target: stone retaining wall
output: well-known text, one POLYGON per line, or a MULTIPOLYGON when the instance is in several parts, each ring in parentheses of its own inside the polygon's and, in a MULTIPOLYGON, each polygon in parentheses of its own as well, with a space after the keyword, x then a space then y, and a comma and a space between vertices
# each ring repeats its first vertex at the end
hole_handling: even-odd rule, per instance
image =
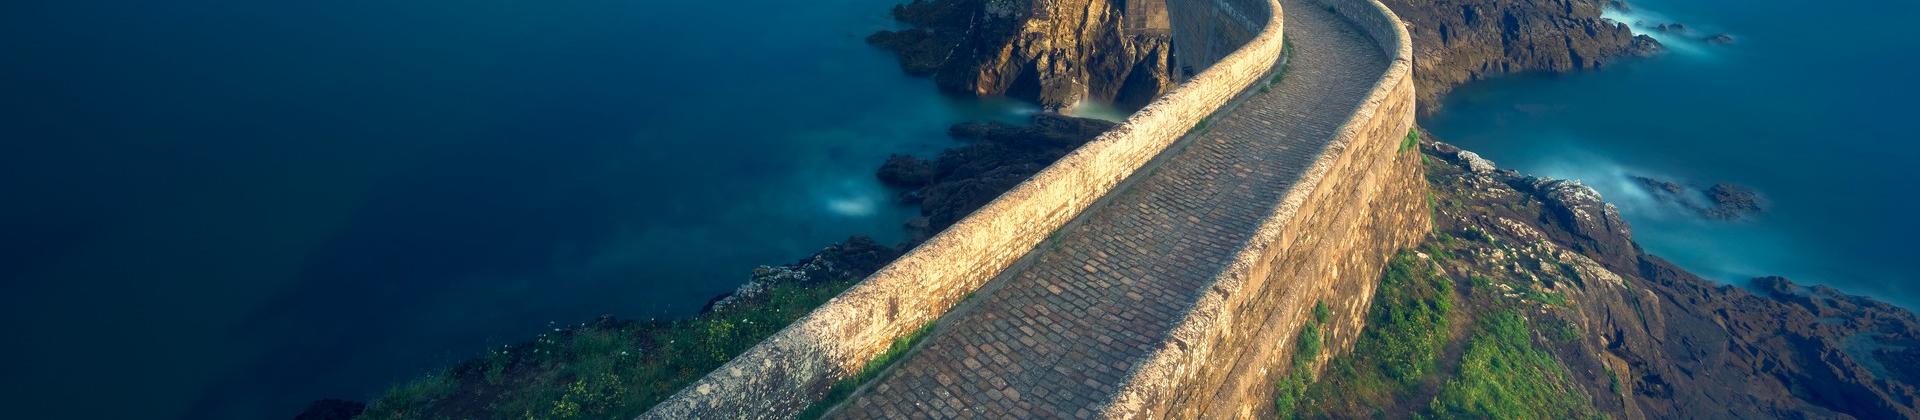
POLYGON ((1278 0, 1172 0, 1169 12, 1175 18, 1185 15, 1219 16, 1223 14, 1200 9, 1228 4, 1255 5, 1257 14, 1239 10, 1235 16, 1257 16, 1265 21, 1258 31, 1209 31, 1214 36, 1238 39, 1208 39, 1209 45, 1245 45, 1207 65, 1205 70, 1123 122, 911 251, 862 282, 643 414, 641 418, 789 418, 822 398, 832 383, 854 374, 894 341, 939 318, 963 299, 1038 245, 1224 104, 1265 77, 1283 50, 1278 0))
POLYGON ((1272 416, 1275 383, 1287 373, 1300 329, 1312 318, 1311 308, 1322 301, 1332 310, 1326 336, 1328 345, 1310 367, 1316 370, 1335 354, 1350 349, 1363 324, 1379 273, 1395 251, 1414 245, 1431 227, 1419 151, 1401 147, 1414 123, 1414 91, 1410 74, 1411 42, 1396 15, 1374 0, 1321 0, 1371 36, 1393 61, 1367 98, 1270 217, 1159 350, 1131 372, 1121 393, 1102 415, 1109 418, 1247 418, 1272 416))

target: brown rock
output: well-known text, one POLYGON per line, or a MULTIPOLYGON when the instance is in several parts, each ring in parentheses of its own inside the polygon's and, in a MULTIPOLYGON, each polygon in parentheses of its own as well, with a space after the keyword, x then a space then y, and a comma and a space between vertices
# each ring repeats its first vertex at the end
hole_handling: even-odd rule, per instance
POLYGON ((1414 41, 1415 69, 1414 74, 1423 114, 1438 109, 1438 99, 1459 84, 1505 74, 1540 71, 1561 72, 1599 68, 1620 58, 1637 55, 1659 44, 1650 39, 1638 40, 1626 25, 1601 18, 1601 0, 1464 0, 1460 1, 1382 0, 1409 25, 1409 32, 1414 41))
POLYGON ((868 37, 869 42, 898 53, 904 70, 911 74, 932 76, 940 88, 951 93, 978 96, 1004 95, 1036 101, 1051 111, 1062 109, 1084 100, 1110 101, 1128 105, 1142 105, 1174 86, 1170 36, 1163 32, 1124 30, 1130 17, 1122 2, 1111 0, 917 0, 895 8, 894 17, 914 27, 903 31, 883 31, 868 37))

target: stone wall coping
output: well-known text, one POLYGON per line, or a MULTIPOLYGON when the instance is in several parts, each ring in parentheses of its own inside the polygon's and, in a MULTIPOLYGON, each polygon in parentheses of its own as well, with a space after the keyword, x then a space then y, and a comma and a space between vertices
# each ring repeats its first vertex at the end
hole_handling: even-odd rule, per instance
POLYGON ((1198 375, 1196 368, 1211 356, 1209 347, 1191 345, 1217 336, 1226 323, 1222 321, 1231 306, 1231 301, 1256 273, 1261 261, 1279 245, 1284 228, 1295 221, 1295 216, 1310 195, 1333 169, 1342 152, 1353 145, 1399 85, 1410 83, 1412 58, 1411 42, 1406 27, 1394 13, 1378 0, 1318 0, 1367 32, 1390 59, 1389 67, 1374 83, 1368 95, 1350 119, 1339 128, 1335 137, 1316 156, 1313 163, 1285 195, 1275 213, 1264 221, 1248 243, 1213 281, 1206 294, 1196 301, 1168 336, 1147 358, 1130 372, 1112 403, 1103 408, 1102 418, 1165 417, 1155 406, 1177 391, 1173 388, 1198 375))
POLYGON ((1266 26, 1249 42, 1114 127, 912 250, 853 287, 649 410, 640 418, 787 418, 819 400, 834 382, 854 374, 897 339, 931 323, 1087 209, 1214 112, 1263 79, 1281 54, 1283 17, 1278 0, 1265 0, 1272 12, 1266 26))

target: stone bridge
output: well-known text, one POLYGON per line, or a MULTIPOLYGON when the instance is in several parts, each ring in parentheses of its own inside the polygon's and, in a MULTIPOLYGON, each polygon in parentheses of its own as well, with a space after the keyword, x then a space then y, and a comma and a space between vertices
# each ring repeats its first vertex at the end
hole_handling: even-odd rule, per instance
POLYGON ((649 411, 643 418, 788 418, 820 402, 835 382, 854 376, 894 342, 932 324, 925 338, 827 413, 838 418, 988 417, 1003 418, 1134 418, 1250 417, 1272 415, 1273 383, 1287 372, 1296 337, 1318 303, 1330 308, 1325 337, 1332 349, 1349 348, 1363 320, 1377 275, 1391 253, 1418 240, 1430 224, 1418 153, 1402 146, 1414 122, 1409 41, 1399 19, 1375 0, 1167 0, 1165 11, 1182 62, 1205 64, 1201 72, 1108 132, 925 243, 829 303, 649 411))

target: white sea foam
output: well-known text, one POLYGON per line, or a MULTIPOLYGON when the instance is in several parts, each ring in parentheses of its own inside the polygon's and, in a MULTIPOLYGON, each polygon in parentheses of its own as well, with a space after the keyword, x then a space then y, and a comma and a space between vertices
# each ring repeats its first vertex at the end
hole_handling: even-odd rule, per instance
POLYGON ((1129 116, 1127 112, 1115 105, 1110 103, 1082 100, 1063 112, 1068 116, 1097 119, 1113 122, 1121 122, 1129 116))
POLYGON ((1636 34, 1644 34, 1657 40, 1671 52, 1691 56, 1707 55, 1709 51, 1703 41, 1674 33, 1659 31, 1656 27, 1661 24, 1683 23, 1658 12, 1637 6, 1630 10, 1625 10, 1609 7, 1603 9, 1601 18, 1628 24, 1636 34))
POLYGON ((820 197, 825 209, 833 214, 845 217, 866 217, 875 215, 883 204, 885 193, 881 187, 872 182, 861 182, 855 179, 849 178, 827 184, 819 188, 815 195, 820 197))
POLYGON ((873 215, 877 206, 877 200, 871 197, 859 196, 852 196, 850 197, 838 197, 827 200, 827 204, 828 209, 836 214, 851 217, 863 217, 873 215))

